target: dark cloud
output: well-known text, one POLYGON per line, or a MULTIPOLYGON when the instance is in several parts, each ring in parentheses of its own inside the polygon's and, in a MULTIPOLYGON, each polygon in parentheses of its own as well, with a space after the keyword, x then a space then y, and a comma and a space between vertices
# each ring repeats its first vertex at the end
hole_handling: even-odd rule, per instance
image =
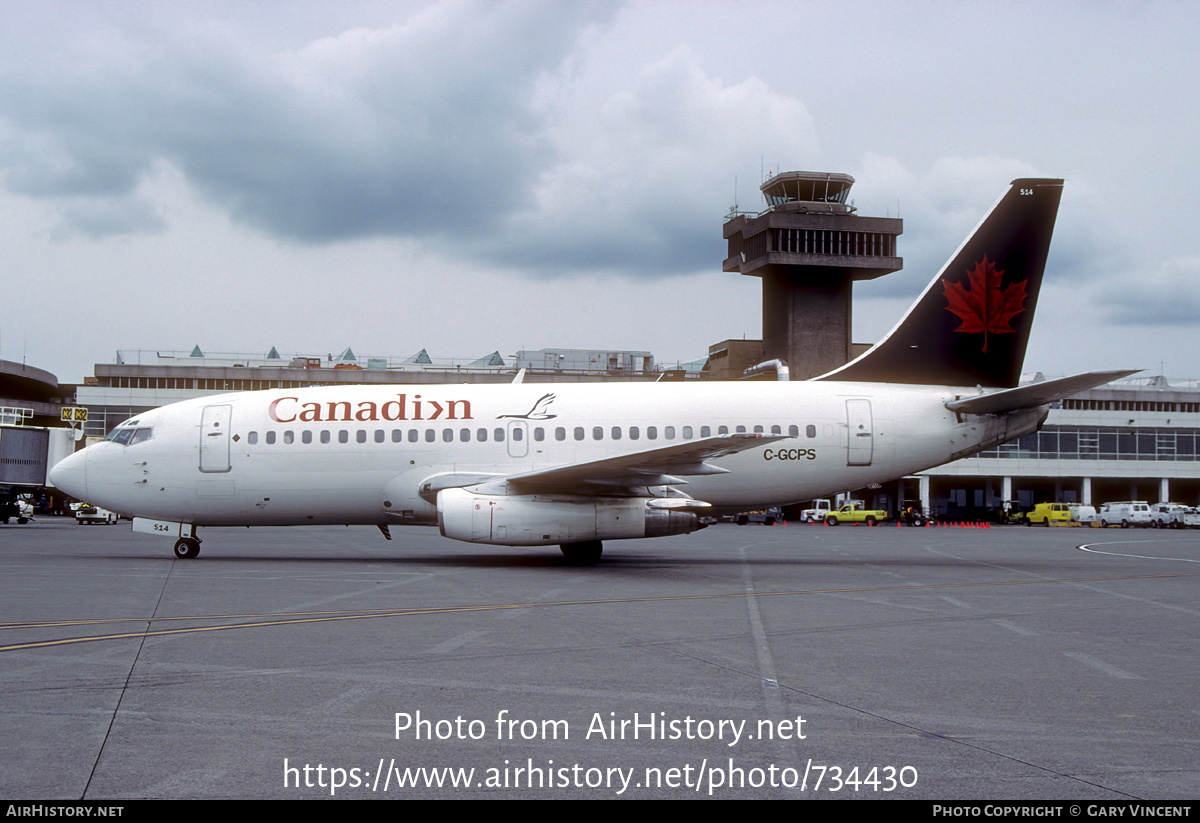
POLYGON ((193 187, 240 219, 273 234, 311 243, 367 236, 469 231, 492 225, 521 202, 547 156, 543 125, 533 108, 535 85, 558 67, 583 29, 608 12, 580 4, 435 5, 388 29, 346 31, 295 51, 270 53, 247 48, 218 29, 177 25, 149 33, 66 35, 60 49, 77 53, 48 72, 33 72, 17 57, 0 68, 0 109, 3 113, 3 182, 9 189, 31 197, 134 196, 137 185, 159 161, 178 167, 193 187))

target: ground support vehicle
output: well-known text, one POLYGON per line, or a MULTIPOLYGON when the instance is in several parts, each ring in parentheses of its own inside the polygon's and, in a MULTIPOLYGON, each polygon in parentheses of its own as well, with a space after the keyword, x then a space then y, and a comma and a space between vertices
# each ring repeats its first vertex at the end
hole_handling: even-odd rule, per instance
POLYGON ((1048 527, 1054 523, 1070 525, 1071 521, 1070 507, 1064 503, 1040 503, 1035 505, 1033 511, 1029 512, 1025 521, 1027 526, 1038 524, 1048 527))
POLYGON ((817 499, 812 501, 812 507, 802 510, 800 518, 802 522, 811 524, 815 522, 822 521, 825 517, 833 508, 830 499, 817 499))
POLYGON ((1102 528, 1111 525, 1119 525, 1123 528, 1135 527, 1147 527, 1151 525, 1150 509, 1149 504, 1144 501, 1121 501, 1104 503, 1098 515, 1102 528))
POLYGON ((119 520, 119 515, 106 509, 100 508, 87 503, 83 503, 75 509, 74 515, 78 525, 88 525, 97 523, 106 524, 116 524, 119 520))
POLYGON ((1187 507, 1177 503, 1159 503, 1151 507, 1151 525, 1155 528, 1183 528, 1185 524, 1185 516, 1187 507))
POLYGON ((885 522, 888 518, 888 513, 883 510, 866 510, 860 502, 853 502, 844 505, 835 511, 831 511, 825 518, 826 525, 835 526, 843 523, 873 525, 878 522, 885 522))
POLYGON ((771 526, 784 522, 784 517, 782 509, 778 508, 771 508, 764 510, 747 512, 737 515, 734 522, 738 525, 759 524, 771 526))

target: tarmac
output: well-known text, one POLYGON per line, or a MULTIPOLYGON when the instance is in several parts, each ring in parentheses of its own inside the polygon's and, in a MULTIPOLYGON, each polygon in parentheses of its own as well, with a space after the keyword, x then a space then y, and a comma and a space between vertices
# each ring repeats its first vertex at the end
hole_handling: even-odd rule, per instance
POLYGON ((393 528, 390 543, 372 528, 206 529, 199 559, 175 560, 168 540, 130 532, 129 523, 81 527, 66 518, 41 518, 31 524, 0 526, 0 690, 0 797, 33 799, 238 798, 726 798, 1000 800, 1180 800, 1200 798, 1200 663, 1200 533, 1009 527, 992 529, 718 525, 684 537, 606 542, 603 561, 590 567, 568 565, 555 547, 515 549, 450 542, 428 528, 393 528))

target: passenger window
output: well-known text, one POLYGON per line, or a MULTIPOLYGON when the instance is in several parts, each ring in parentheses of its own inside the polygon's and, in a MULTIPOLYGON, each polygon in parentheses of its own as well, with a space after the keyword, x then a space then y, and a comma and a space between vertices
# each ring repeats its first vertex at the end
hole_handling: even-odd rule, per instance
POLYGON ((488 438, 488 432, 486 428, 480 428, 476 431, 478 442, 487 442, 488 438))
POLYGON ((614 440, 620 440, 622 437, 622 431, 621 427, 617 426, 613 426, 611 429, 611 438, 614 440))
POLYGON ((454 434, 453 430, 449 428, 445 428, 442 432, 442 438, 443 442, 453 442, 454 438, 454 434))
POLYGON ((700 430, 700 434, 701 438, 706 438, 711 436, 711 428, 708 426, 702 426, 700 430))
POLYGON ((348 430, 339 430, 338 435, 338 443, 344 444, 349 442, 349 434, 348 430))
POLYGON ((692 439, 693 435, 693 430, 691 426, 684 426, 682 432, 683 430, 683 439, 692 439))
POLYGON ((519 426, 515 426, 512 430, 511 435, 513 441, 519 442, 523 440, 524 429, 519 426))
POLYGON ((631 440, 636 440, 640 439, 640 431, 639 427, 635 426, 631 426, 629 430, 629 436, 631 440))
POLYGON ((302 443, 307 444, 311 444, 313 439, 312 431, 308 430, 302 431, 301 437, 302 443))
POLYGON ((384 443, 386 438, 386 434, 384 430, 380 429, 376 429, 374 433, 374 441, 377 443, 384 443))
POLYGON ((247 443, 250 445, 256 445, 258 441, 258 433, 255 431, 250 431, 247 436, 247 443))
POLYGON ((793 424, 789 426, 788 432, 789 436, 793 437, 797 437, 799 434, 799 427, 793 424))
POLYGON ((668 426, 664 428, 664 435, 665 439, 672 440, 675 438, 675 426, 668 426))
POLYGON ((771 434, 776 435, 782 434, 781 426, 777 425, 773 425, 771 428, 771 434))
POLYGON ((806 437, 811 438, 815 438, 817 435, 817 430, 815 425, 806 425, 806 437))
POLYGON ((598 441, 603 439, 603 428, 599 426, 595 426, 592 430, 592 439, 598 441))
POLYGON ((646 433, 649 440, 657 440, 657 427, 653 426, 649 426, 646 433))
POLYGON ((291 430, 285 430, 283 434, 283 440, 284 444, 292 444, 294 441, 294 432, 291 430))
POLYGON ((544 441, 545 437, 545 430, 541 427, 536 427, 533 431, 535 441, 540 442, 544 441))
POLYGON ((463 442, 469 442, 471 438, 470 435, 470 430, 467 428, 462 428, 459 433, 460 441, 463 442))
POLYGON ((265 441, 268 444, 274 444, 276 441, 276 433, 273 429, 266 432, 265 441))
POLYGON ((505 430, 502 428, 495 428, 493 433, 495 442, 504 442, 505 438, 505 430))
POLYGON ((401 443, 403 439, 403 431, 399 429, 393 429, 391 433, 391 441, 394 443, 401 443))
POLYGON ((414 429, 408 431, 407 439, 409 443, 414 443, 418 442, 419 436, 418 430, 414 429))
POLYGON ((435 430, 431 429, 425 429, 425 441, 429 443, 435 442, 436 436, 435 430))
POLYGON ((356 430, 356 442, 361 443, 367 443, 367 434, 366 430, 356 430))
POLYGON ((580 441, 584 440, 585 436, 585 431, 583 427, 575 427, 573 433, 575 441, 580 441))
POLYGON ((566 431, 564 427, 556 427, 555 432, 555 439, 558 441, 564 441, 566 438, 566 431))
POLYGON ((718 435, 727 435, 729 432, 728 427, 724 425, 718 426, 718 435))
POLYGON ((744 425, 740 425, 735 427, 735 433, 745 433, 746 431, 745 427, 744 425))
POLYGON ((753 432, 757 434, 764 434, 764 427, 761 425, 757 425, 753 427, 753 432))
POLYGON ((320 434, 320 442, 324 444, 330 443, 331 439, 331 434, 329 430, 323 430, 320 434))

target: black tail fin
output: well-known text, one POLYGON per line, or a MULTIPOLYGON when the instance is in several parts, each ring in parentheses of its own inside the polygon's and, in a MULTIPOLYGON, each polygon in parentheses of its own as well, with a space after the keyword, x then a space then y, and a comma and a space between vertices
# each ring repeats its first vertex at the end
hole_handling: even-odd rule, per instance
POLYGON ((1062 190, 1062 179, 1017 179, 938 274, 895 328, 879 343, 847 365, 814 379, 827 380, 996 387, 1013 388, 1019 379, 1062 190))

